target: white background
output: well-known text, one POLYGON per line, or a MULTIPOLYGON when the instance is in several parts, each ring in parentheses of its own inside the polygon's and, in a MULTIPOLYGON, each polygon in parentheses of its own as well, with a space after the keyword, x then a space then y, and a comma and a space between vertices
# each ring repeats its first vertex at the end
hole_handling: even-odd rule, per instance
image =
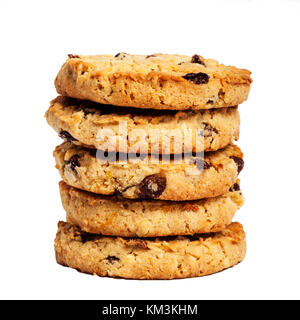
POLYGON ((299 173, 300 59, 299 41, 300 23, 300 6, 298 1, 148 1, 54 1, 0 1, 0 50, 1 125, 1 164, 0 185, 1 189, 0 274, 0 297, 4 298, 161 299, 189 299, 300 298, 299 289, 300 284, 299 229, 300 222, 299 193, 300 177, 299 173), (54 79, 67 54, 85 54, 116 53, 120 52, 152 54, 156 52, 189 54, 197 54, 251 70, 254 80, 248 101, 239 107, 242 119, 240 145, 245 155, 245 168, 241 174, 242 190, 247 200, 235 218, 243 223, 247 232, 248 248, 246 259, 238 266, 217 274, 201 278, 167 281, 138 281, 103 278, 82 274, 56 264, 53 246, 57 221, 64 219, 64 212, 60 203, 58 188, 59 175, 54 167, 53 150, 61 141, 45 121, 44 115, 51 99, 55 97, 54 79))

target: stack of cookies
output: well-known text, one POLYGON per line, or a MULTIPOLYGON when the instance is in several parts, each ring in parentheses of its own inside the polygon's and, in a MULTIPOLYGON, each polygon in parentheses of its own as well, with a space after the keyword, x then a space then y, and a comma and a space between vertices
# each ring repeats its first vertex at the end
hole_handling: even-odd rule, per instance
POLYGON ((243 167, 243 154, 233 141, 238 139, 240 123, 238 105, 247 99, 251 82, 250 74, 248 70, 223 65, 211 59, 205 59, 198 55, 191 56, 156 54, 145 56, 120 53, 114 56, 108 55, 86 56, 70 55, 58 74, 54 84, 60 96, 52 101, 46 116, 48 123, 65 141, 53 151, 57 168, 63 180, 58 184, 67 222, 59 222, 55 243, 56 258, 58 263, 84 272, 104 276, 138 279, 167 279, 193 277, 214 273, 235 265, 244 258, 246 249, 245 235, 242 225, 231 220, 243 203, 238 176, 243 167))

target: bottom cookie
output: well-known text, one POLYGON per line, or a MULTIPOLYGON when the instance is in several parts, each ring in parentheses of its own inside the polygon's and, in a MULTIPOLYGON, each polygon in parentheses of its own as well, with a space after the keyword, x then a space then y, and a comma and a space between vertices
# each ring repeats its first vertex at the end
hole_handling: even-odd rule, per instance
POLYGON ((56 259, 59 264, 70 267, 82 272, 103 276, 133 279, 169 279, 195 277, 211 274, 233 266, 243 260, 246 250, 246 240, 242 225, 236 222, 231 224, 221 232, 188 236, 152 238, 126 238, 97 235, 84 232, 78 227, 65 222, 59 222, 55 243, 56 259))

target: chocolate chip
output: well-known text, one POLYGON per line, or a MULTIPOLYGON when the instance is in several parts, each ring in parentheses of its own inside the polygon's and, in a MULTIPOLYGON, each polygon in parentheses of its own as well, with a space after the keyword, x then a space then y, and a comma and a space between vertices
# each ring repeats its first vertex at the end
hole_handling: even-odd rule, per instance
POLYGON ((183 77, 183 78, 196 84, 204 84, 208 83, 209 79, 209 76, 205 73, 200 72, 198 73, 189 73, 184 76, 183 77))
POLYGON ((135 238, 136 239, 131 239, 127 241, 126 245, 129 246, 130 246, 146 250, 147 249, 149 249, 147 242, 147 241, 141 239, 135 238))
POLYGON ((68 58, 70 59, 79 58, 81 57, 78 55, 68 54, 68 58))
POLYGON ((196 63, 200 64, 204 66, 206 66, 204 62, 202 57, 196 54, 192 56, 191 64, 192 63, 196 63))
POLYGON ((75 169, 76 167, 80 167, 80 165, 79 160, 80 156, 76 154, 72 156, 69 160, 65 160, 65 164, 68 165, 70 164, 70 168, 74 171, 76 171, 75 169))
POLYGON ((154 174, 152 175, 146 176, 138 186, 139 198, 149 198, 151 199, 159 197, 162 194, 166 187, 166 178, 163 176, 158 174, 154 174))
POLYGON ((108 262, 112 264, 116 261, 117 261, 121 260, 117 257, 115 256, 108 256, 104 259, 107 260, 108 260, 108 262))
POLYGON ((205 103, 208 104, 213 104, 215 102, 213 100, 209 100, 205 103))
POLYGON ((240 191, 240 187, 238 183, 235 183, 229 190, 230 192, 239 191, 240 191))
POLYGON ((233 159, 236 164, 238 168, 238 172, 239 174, 242 170, 244 166, 244 162, 242 158, 234 156, 229 157, 232 159, 233 159))
POLYGON ((212 164, 200 158, 195 158, 197 159, 193 159, 193 163, 196 163, 197 168, 200 170, 204 169, 205 170, 210 168, 211 166, 212 168, 212 164))
POLYGON ((156 57, 156 55, 148 55, 144 58, 147 59, 152 57, 156 57))
POLYGON ((199 135, 206 137, 211 137, 213 134, 214 133, 218 134, 218 130, 210 125, 211 124, 205 123, 204 124, 204 129, 200 131, 199 135))
POLYGON ((79 141, 73 137, 69 132, 62 130, 59 133, 59 137, 69 142, 75 141, 79 141))

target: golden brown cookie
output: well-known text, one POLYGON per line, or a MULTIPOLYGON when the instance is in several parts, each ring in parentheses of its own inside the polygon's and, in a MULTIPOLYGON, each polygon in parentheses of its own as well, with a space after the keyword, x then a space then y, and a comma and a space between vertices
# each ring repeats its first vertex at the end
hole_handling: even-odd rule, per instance
POLYGON ((211 59, 205 59, 198 55, 190 56, 164 54, 142 55, 133 55, 121 53, 114 56, 110 55, 87 56, 81 55, 69 55, 69 59, 64 64, 59 72, 55 81, 55 85, 58 93, 70 97, 89 100, 105 104, 142 108, 188 110, 194 110, 226 107, 238 105, 247 99, 251 84, 250 71, 220 64, 216 61, 211 59))
POLYGON ((246 240, 242 225, 236 222, 231 224, 221 232, 201 235, 160 238, 149 238, 145 239, 133 238, 110 237, 85 233, 80 228, 61 221, 58 225, 58 230, 55 241, 55 247, 56 259, 59 264, 73 268, 83 272, 101 276, 117 277, 133 279, 169 279, 195 277, 211 274, 233 266, 243 260, 246 250, 246 240))
POLYGON ((237 183, 225 194, 214 198, 192 201, 182 201, 178 202, 174 201, 150 200, 131 200, 125 199, 119 196, 101 196, 74 188, 61 181, 59 185, 61 198, 63 206, 67 214, 67 221, 72 224, 79 226, 83 231, 96 234, 127 237, 148 237, 182 235, 192 235, 196 233, 207 233, 220 231, 230 224, 235 213, 242 205, 244 200, 242 194, 239 190, 239 183, 237 183))
POLYGON ((154 199, 179 201, 186 200, 194 200, 218 196, 227 192, 235 182, 240 171, 243 167, 243 155, 240 149, 234 145, 230 145, 223 149, 218 151, 205 153, 205 158, 190 156, 186 156, 183 160, 177 155, 170 159, 141 155, 137 158, 126 158, 128 154, 117 154, 118 159, 112 159, 116 154, 108 154, 108 158, 91 149, 87 149, 66 142, 56 148, 54 152, 57 167, 63 180, 68 184, 74 187, 99 194, 111 195, 117 193, 121 194, 124 198, 135 199, 154 199))
POLYGON ((197 111, 181 111, 140 109, 111 106, 59 96, 51 102, 51 106, 46 113, 46 118, 49 124, 66 140, 71 140, 75 144, 98 149, 129 153, 139 149, 141 153, 155 153, 174 154, 188 152, 214 151, 224 147, 239 138, 239 128, 240 120, 239 113, 236 107, 197 111))

